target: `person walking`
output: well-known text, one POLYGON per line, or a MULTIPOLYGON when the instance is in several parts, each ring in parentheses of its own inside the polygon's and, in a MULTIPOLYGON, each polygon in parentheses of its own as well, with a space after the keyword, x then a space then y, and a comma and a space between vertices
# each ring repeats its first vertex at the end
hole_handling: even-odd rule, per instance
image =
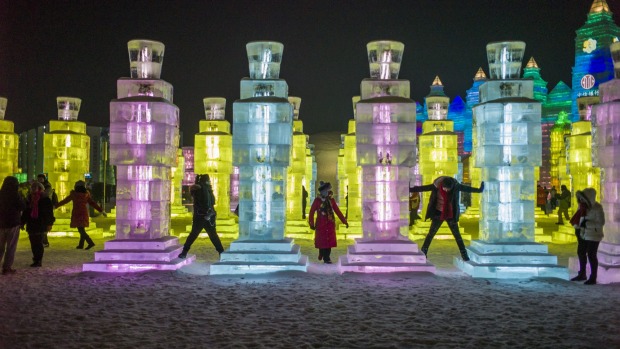
MULTIPOLYGON (((58 198, 56 193, 51 184, 47 178, 48 177, 42 173, 37 175, 37 181, 43 185, 44 189, 44 193, 50 198, 53 205, 56 205, 58 202, 58 198)), ((43 235, 43 239, 42 237, 44 247, 49 247, 48 233, 51 231, 52 225, 50 225, 47 230, 43 235)))
POLYGON ((604 235, 603 231, 603 227, 605 223, 605 215, 601 204, 596 201, 596 190, 592 188, 587 188, 582 191, 577 191, 576 196, 580 205, 578 210, 571 220, 571 222, 575 227, 578 234, 578 246, 577 253, 579 261, 579 271, 576 277, 572 278, 571 281, 581 281, 586 280, 584 284, 589 285, 596 284, 597 279, 598 261, 597 254, 599 245, 604 235), (589 261, 590 267, 590 277, 586 279, 586 265, 589 261))
POLYGON ((467 251, 459 231, 458 223, 460 214, 459 203, 460 192, 479 193, 483 192, 484 188, 484 182, 481 183, 480 188, 475 188, 459 183, 454 177, 442 176, 435 179, 432 184, 421 186, 415 186, 409 189, 409 193, 431 191, 426 213, 425 220, 431 219, 431 226, 422 246, 421 250, 426 256, 432 240, 444 221, 446 221, 454 237, 462 257, 463 261, 469 261, 467 251))
POLYGON ((564 225, 563 218, 568 220, 570 219, 568 211, 571 205, 571 193, 566 186, 567 185, 562 185, 560 194, 556 194, 559 209, 558 210, 558 222, 555 223, 559 225, 564 225))
POLYGON ((224 249, 220 239, 216 231, 216 212, 214 209, 215 199, 208 174, 196 175, 195 184, 190 187, 190 192, 193 198, 193 206, 194 212, 192 222, 192 229, 186 240, 182 252, 177 256, 180 258, 185 258, 192 245, 204 228, 207 233, 212 243, 219 254, 223 253, 224 249))
POLYGON ((44 253, 44 246, 43 237, 55 220, 54 216, 52 200, 49 196, 45 194, 45 190, 44 185, 39 182, 33 182, 31 186, 31 191, 27 201, 28 204, 22 215, 22 226, 25 225, 29 238, 33 255, 33 263, 29 266, 34 267, 41 267, 44 253))
POLYGON ((342 223, 348 228, 348 223, 331 194, 332 185, 328 182, 321 181, 318 190, 319 194, 312 203, 309 214, 309 225, 311 230, 315 230, 315 239, 314 237, 315 248, 319 249, 318 260, 323 260, 325 264, 331 264, 331 249, 337 246, 335 213, 342 223))
POLYGON ((19 193, 19 182, 17 178, 13 176, 8 176, 4 178, 0 191, 0 261, 3 260, 2 271, 2 275, 11 274, 17 272, 12 267, 19 237, 21 222, 21 216, 26 207, 25 201, 19 193))
POLYGON ((63 199, 54 206, 58 208, 70 202, 73 203, 70 226, 72 228, 77 228, 80 235, 80 239, 76 249, 84 249, 88 250, 95 246, 95 244, 87 232, 85 228, 89 227, 89 214, 87 205, 90 205, 98 211, 101 212, 104 217, 108 216, 97 203, 92 199, 90 194, 86 188, 84 181, 80 180, 75 183, 74 188, 67 197, 63 199), (84 241, 88 245, 84 248, 84 241))

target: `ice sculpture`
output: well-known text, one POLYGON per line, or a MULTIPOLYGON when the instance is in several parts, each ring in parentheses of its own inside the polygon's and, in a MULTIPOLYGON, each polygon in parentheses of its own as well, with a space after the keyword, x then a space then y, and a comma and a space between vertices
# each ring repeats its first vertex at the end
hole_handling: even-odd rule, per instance
POLYGON ((191 217, 191 213, 187 209, 187 207, 183 205, 182 198, 182 185, 185 172, 185 160, 182 149, 177 149, 177 160, 175 166, 171 168, 171 194, 170 198, 171 210, 171 217, 191 217))
MULTIPOLYGON (((57 97, 57 120, 50 120, 48 129, 43 138, 43 172, 47 173, 48 178, 60 200, 64 199, 74 187, 75 182, 85 179, 85 174, 89 172, 90 138, 86 133, 86 124, 77 120, 81 104, 81 99, 73 97, 57 97)), ((70 216, 72 208, 72 202, 54 211, 57 218, 48 236, 72 236, 77 233, 74 228, 70 228, 70 216)), ((93 226, 87 231, 92 232, 93 226)))
POLYGON ((426 258, 418 249, 417 245, 408 239, 409 214, 408 209, 408 192, 411 175, 411 168, 415 165, 416 127, 416 103, 410 99, 410 84, 408 80, 399 80, 398 76, 404 48, 402 43, 394 41, 374 41, 367 44, 368 57, 370 68, 370 79, 364 79, 361 84, 361 99, 356 105, 356 121, 355 125, 356 137, 357 163, 362 169, 362 221, 363 237, 356 240, 355 244, 349 247, 347 255, 339 259, 339 272, 361 272, 434 271, 434 266, 427 263, 426 258))
POLYGON ((19 136, 14 131, 14 122, 4 119, 7 105, 7 99, 3 97, 0 97, 0 180, 3 180, 7 176, 14 176, 18 171, 18 158, 19 136))
MULTIPOLYGON (((603 207, 605 215, 604 238, 599 246, 598 255, 599 264, 597 282, 603 284, 620 282, 620 164, 618 160, 620 156, 620 42, 611 44, 610 49, 614 64, 615 78, 600 85, 600 93, 601 103, 593 107, 592 121, 594 134, 593 139, 593 166, 599 166, 603 174, 600 193, 597 197, 600 201, 603 207)), ((575 258, 571 258, 570 265, 575 268, 578 264, 575 258)))
POLYGON ((533 80, 519 79, 525 42, 493 42, 487 45, 490 80, 480 86, 480 103, 473 108, 474 145, 476 165, 481 168, 481 178, 485 183, 485 190, 482 194, 479 228, 479 240, 472 241, 467 250, 471 261, 465 262, 459 258, 455 258, 455 264, 465 272, 475 277, 500 278, 516 278, 538 276, 568 278, 568 270, 557 265, 557 257, 547 253, 547 246, 534 242, 535 228, 534 216, 535 202, 535 167, 541 164, 541 103, 533 99, 533 80))
MULTIPOLYGON (((422 177, 422 185, 430 184, 438 177, 442 176, 457 177, 459 159, 458 154, 458 138, 454 130, 454 122, 447 119, 450 99, 444 92, 444 86, 437 75, 430 88, 430 93, 425 98, 428 119, 423 123, 422 133, 419 137, 419 172, 422 177)), ((420 218, 416 223, 410 235, 411 239, 423 238, 429 230, 431 222, 420 218)), ((454 239, 449 227, 445 224, 439 229, 437 238, 444 239, 454 239)), ((422 197, 422 210, 421 217, 426 217, 427 204, 430 198, 430 192, 423 192, 422 197)), ((464 229, 460 228, 462 238, 469 241, 472 235, 464 234, 464 229)))
POLYGON ((146 40, 130 40, 128 44, 131 78, 120 78, 117 82, 117 99, 110 101, 110 162, 117 168, 116 199, 116 239, 105 242, 105 250, 95 252, 95 261, 83 265, 83 271, 118 272, 133 272, 147 270, 174 270, 193 261, 196 256, 190 255, 185 259, 176 258, 182 249, 177 237, 170 236, 170 214, 171 168, 176 166, 179 141, 179 109, 173 102, 173 86, 160 78, 165 46, 161 42, 146 40))
POLYGON ((184 172, 182 184, 184 186, 190 186, 195 183, 195 178, 196 176, 194 170, 194 147, 189 146, 184 148, 183 146, 182 151, 184 159, 184 172))
POLYGON ((290 164, 290 157, 293 129, 293 107, 288 100, 288 87, 286 81, 279 78, 283 47, 281 43, 270 41, 257 41, 246 44, 249 63, 250 78, 241 79, 241 98, 233 103, 233 165, 239 167, 239 238, 231 243, 229 251, 222 253, 220 262, 211 265, 210 274, 233 274, 262 273, 286 270, 307 271, 307 257, 301 255, 299 245, 294 245, 292 239, 284 237, 286 222, 287 169, 290 164))
MULTIPOLYGON (((299 114, 301 102, 301 98, 297 97, 289 96, 288 99, 293 106, 293 133, 290 160, 290 164, 287 171, 286 216, 286 237, 297 238, 313 239, 313 231, 310 230, 302 207, 304 198, 303 192, 305 187, 303 185, 307 169, 306 164, 306 152, 307 136, 303 132, 303 123, 299 118, 299 114)), ((306 206, 310 206, 312 202, 310 197, 306 197, 306 206)), ((308 192, 306 187, 306 191, 308 195, 313 193, 308 192)))
POLYGON ((600 194, 600 169, 593 166, 592 151, 592 125, 591 121, 592 107, 600 101, 598 96, 590 97, 578 97, 579 115, 579 121, 573 122, 570 136, 566 136, 567 156, 567 163, 572 185, 571 189, 572 195, 571 199, 572 203, 571 207, 576 208, 577 204, 575 193, 578 190, 582 190, 588 187, 594 188, 600 194))
POLYGON ((339 206, 347 219, 349 225, 348 229, 345 225, 339 225, 337 233, 339 238, 345 239, 362 238, 362 212, 361 208, 362 198, 362 168, 357 164, 356 137, 356 123, 355 119, 356 111, 356 106, 360 99, 359 95, 352 98, 354 118, 349 120, 347 134, 343 135, 342 161, 339 165, 338 171, 342 173, 339 179, 339 188, 341 191, 339 198, 339 206))
POLYGON ((570 135, 571 126, 570 115, 570 110, 572 103, 570 99, 570 88, 564 83, 560 81, 552 90, 547 97, 547 101, 543 106, 544 113, 543 118, 553 123, 550 133, 550 173, 551 181, 550 185, 558 189, 563 184, 570 188, 570 180, 566 168, 566 151, 565 136, 570 135))
MULTIPOLYGON (((232 166, 233 150, 232 144, 231 125, 225 118, 226 99, 221 97, 208 97, 203 99, 205 114, 205 119, 199 122, 199 133, 194 136, 194 172, 198 174, 208 174, 212 185, 216 202, 215 207, 217 214, 217 232, 221 236, 236 238, 238 229, 231 212, 230 197, 230 181, 233 170, 232 166)), ((206 236, 205 231, 200 234, 206 236)))

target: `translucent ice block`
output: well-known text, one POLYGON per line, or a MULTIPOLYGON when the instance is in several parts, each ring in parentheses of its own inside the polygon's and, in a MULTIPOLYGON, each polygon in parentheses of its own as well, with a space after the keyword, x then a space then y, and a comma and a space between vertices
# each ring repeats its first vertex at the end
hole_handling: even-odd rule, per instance
POLYGON ((128 42, 128 49, 130 65, 130 77, 136 79, 159 79, 161 74, 161 68, 163 63, 163 59, 165 47, 163 43, 149 40, 132 40, 128 42))
POLYGON ((534 80, 525 79, 521 80, 490 80, 479 86, 479 97, 480 103, 490 102, 502 98, 527 98, 532 99, 534 98, 533 89, 534 80))
POLYGON ((540 143, 539 145, 517 145, 511 146, 507 145, 503 146, 499 145, 479 146, 475 154, 476 165, 481 167, 490 166, 540 166, 542 162, 542 151, 540 143))
POLYGON ((61 120, 70 121, 77 120, 81 104, 81 99, 73 97, 57 97, 58 119, 61 120))
POLYGON ((534 221, 528 222, 504 222, 493 220, 481 220, 479 224, 479 239, 483 241, 496 243, 507 242, 534 242, 535 228, 534 221))
POLYGON ((243 221, 239 220, 239 240, 246 240, 250 239, 255 240, 279 240, 283 238, 285 226, 284 221, 256 222, 243 221))
POLYGON ((487 181, 528 181, 534 178, 534 167, 524 167, 520 166, 516 167, 508 166, 502 166, 500 167, 485 167, 481 169, 481 176, 487 181))
POLYGON ((364 200, 369 201, 378 201, 382 202, 393 201, 408 201, 409 181, 376 181, 374 182, 364 182, 364 200))
MULTIPOLYGON (((266 97, 268 98, 255 98, 239 100, 234 103, 233 114, 234 125, 244 123, 290 123, 292 130, 293 108, 286 98, 266 97)), ((233 135, 237 132, 235 129, 233 135)))
POLYGON ((123 123, 131 122, 160 123, 179 126, 179 110, 177 106, 163 99, 155 98, 144 98, 146 97, 137 98, 131 98, 110 101, 110 123, 118 122, 123 123))
POLYGON ((453 163, 457 164, 459 159, 458 158, 458 150, 455 148, 450 149, 446 148, 420 148, 424 150, 421 150, 418 157, 421 163, 424 162, 426 163, 430 162, 447 163, 453 163))
POLYGON ((597 135, 597 140, 598 146, 607 146, 620 145, 620 122, 612 124, 608 124, 603 127, 599 127, 596 131, 597 135))
POLYGON ((236 166, 252 166, 265 164, 269 164, 273 166, 288 166, 290 161, 290 145, 257 145, 237 146, 235 143, 233 138, 233 144, 235 144, 235 151, 233 153, 233 164, 236 166))
POLYGON ((249 200, 257 202, 284 202, 284 195, 285 181, 269 180, 258 181, 248 180, 239 180, 239 200, 249 200))
POLYGON ((4 120, 6 108, 7 106, 7 98, 3 97, 0 97, 0 120, 4 120))
POLYGON ((425 134, 432 132, 454 132, 454 122, 450 120, 431 120, 429 119, 423 123, 422 128, 422 133, 425 134))
POLYGON ((606 82, 599 85, 599 93, 602 103, 616 101, 620 100, 620 78, 617 78, 606 82))
POLYGON ((279 144, 291 144, 292 132, 291 124, 287 123, 237 123, 235 126, 235 131, 233 137, 233 143, 237 145, 246 144, 252 144, 256 145, 261 144, 265 145, 270 144, 274 145, 279 144))
POLYGON ((49 125, 49 132, 62 131, 70 131, 68 132, 73 133, 86 134, 86 124, 82 122, 76 121, 54 120, 50 120, 49 125))
POLYGON ((169 180, 165 181, 157 181, 153 180, 147 181, 129 181, 117 180, 116 197, 117 201, 120 200, 156 201, 168 201, 170 197, 171 184, 169 180))
POLYGON ((616 202, 620 203, 620 181, 611 182, 609 181, 603 181, 601 190, 604 195, 604 201, 607 202, 612 203, 616 202))
POLYGON ((610 44, 610 51, 612 59, 614 63, 614 75, 616 79, 620 79, 620 42, 616 41, 610 44))
POLYGON ((242 199, 239 201, 240 207, 240 213, 239 220, 246 222, 260 222, 279 221, 281 222, 285 220, 285 200, 272 201, 268 202, 262 201, 251 201, 242 199))
POLYGON ((399 123, 381 124, 359 123, 356 134, 358 143, 365 144, 384 144, 388 145, 393 144, 399 144, 403 145, 408 144, 415 144, 416 140, 416 125, 413 123, 399 123))
POLYGON ((407 80, 386 80, 364 79, 361 83, 361 99, 367 99, 388 96, 410 98, 410 82, 407 80))
POLYGON ((503 123, 515 123, 519 122, 536 123, 539 125, 541 121, 541 104, 537 102, 515 103, 512 102, 500 103, 491 102, 477 105, 472 109, 473 111, 474 126, 480 126, 488 124, 503 123))
POLYGON ((420 135, 418 141, 420 149, 431 148, 438 148, 435 150, 440 150, 440 148, 446 150, 453 149, 457 149, 458 145, 458 138, 456 134, 452 132, 446 131, 438 131, 432 132, 420 135))
POLYGON ((176 152, 177 148, 175 145, 161 144, 139 145, 123 145, 119 144, 111 147, 110 150, 110 163, 116 165, 160 165, 173 167, 176 163, 176 152))
POLYGON ((175 125, 157 123, 137 122, 128 122, 126 127, 127 137, 126 135, 127 144, 178 144, 179 132, 178 127, 175 125))
POLYGON ((536 194, 533 177, 532 179, 521 181, 505 181, 499 182, 491 180, 485 180, 485 189, 481 196, 488 202, 503 203, 519 203, 525 201, 534 201, 536 194))
POLYGON ((287 98, 288 94, 288 86, 286 80, 276 79, 266 79, 256 80, 245 78, 240 81, 240 98, 243 99, 257 97, 274 97, 287 98))
POLYGON ((367 50, 370 69, 370 77, 374 79, 398 79, 399 71, 404 49, 404 44, 396 41, 383 40, 379 41, 372 41, 367 44, 367 50))
POLYGON ((610 167, 617 166, 618 162, 620 158, 620 146, 616 145, 612 146, 602 146, 598 148, 598 163, 600 167, 610 167))
POLYGON ((117 98, 135 97, 144 96, 163 98, 173 104, 173 86, 169 83, 163 80, 147 79, 140 79, 120 78, 117 82, 117 98))
POLYGON ((263 181, 267 180, 286 181, 286 167, 274 167, 266 165, 261 166, 247 166, 239 167, 239 180, 250 180, 263 181))
POLYGON ((280 69, 280 65, 282 60, 283 48, 283 44, 278 42, 268 41, 257 41, 246 44, 246 48, 249 65, 250 79, 276 79, 279 77, 280 69))
POLYGON ((116 172, 117 180, 138 181, 163 180, 170 180, 170 171, 168 168, 160 166, 118 166, 116 172))
POLYGON ((221 134, 222 132, 227 134, 231 134, 231 127, 230 123, 226 120, 199 120, 199 132, 213 132, 221 134))
POLYGON ((362 166, 369 165, 385 165, 404 166, 411 167, 415 166, 415 145, 384 145, 362 144, 357 144, 357 151, 358 165, 362 166))
POLYGON ((498 79, 502 80, 511 79, 516 79, 520 78, 520 72, 526 44, 520 41, 506 41, 504 42, 495 42, 487 44, 486 50, 489 67, 490 79, 498 79))
POLYGON ((411 123, 416 121, 415 116, 416 105, 413 101, 404 99, 387 97, 381 97, 368 100, 360 100, 357 104, 356 119, 357 127, 362 123, 411 123))
POLYGON ((479 127, 477 130, 478 140, 480 144, 489 145, 517 145, 538 144, 542 144, 542 132, 540 128, 536 127, 532 127, 530 123, 521 122, 523 123, 484 124, 484 127, 479 127))

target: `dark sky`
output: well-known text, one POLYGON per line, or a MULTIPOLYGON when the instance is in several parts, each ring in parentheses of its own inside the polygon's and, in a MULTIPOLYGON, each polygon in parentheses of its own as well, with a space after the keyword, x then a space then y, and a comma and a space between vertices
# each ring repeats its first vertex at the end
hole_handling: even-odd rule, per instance
MULTIPOLYGON (((328 131, 345 132, 348 119, 352 117, 351 97, 359 94, 360 81, 369 76, 365 46, 371 40, 388 39, 402 41, 405 47, 400 77, 411 81, 411 98, 419 102, 427 95, 435 74, 440 76, 449 97, 464 96, 478 68, 482 67, 488 73, 485 49, 486 43, 504 40, 521 40, 526 42, 526 58, 534 56, 550 89, 561 80, 570 85, 574 54, 575 31, 585 23, 592 0, 404 0, 312 1, 300 0, 144 1, 140 0, 112 1, 0 0, 0 95, 9 98, 6 119, 14 121, 18 133, 56 119, 56 96, 74 96, 83 99, 79 120, 94 126, 107 126, 109 122, 109 103, 116 95, 116 79, 130 75, 126 42, 137 37, 162 41, 166 46, 162 78, 174 85, 174 102, 180 108, 184 145, 192 145, 199 121, 204 118, 202 99, 209 96, 221 96, 227 99, 227 118, 231 120, 233 102, 239 98, 239 80, 248 75, 245 43, 257 40, 275 40, 285 44, 280 78, 287 80, 290 95, 302 97, 300 116, 308 135, 328 131)), ((620 0, 607 0, 617 22, 620 15, 620 0)))

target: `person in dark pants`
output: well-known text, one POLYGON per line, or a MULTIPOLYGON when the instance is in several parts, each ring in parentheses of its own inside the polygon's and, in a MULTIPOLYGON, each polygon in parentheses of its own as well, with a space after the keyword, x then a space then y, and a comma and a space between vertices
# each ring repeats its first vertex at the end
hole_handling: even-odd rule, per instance
POLYGON ((603 237, 603 227, 605 223, 605 217, 603 209, 600 203, 596 202, 596 190, 592 188, 587 188, 582 191, 577 191, 576 195, 580 206, 577 213, 571 218, 571 223, 575 226, 578 233, 578 248, 577 252, 579 261, 579 271, 577 276, 571 279, 573 281, 580 281, 587 280, 583 284, 590 285, 596 284, 598 267, 598 260, 597 255, 599 244, 603 237), (586 280, 586 265, 589 261, 591 271, 590 277, 586 280))
POLYGON ((44 242, 43 237, 55 220, 53 211, 54 209, 51 198, 45 194, 45 190, 44 185, 38 182, 34 182, 31 187, 31 191, 28 200, 27 209, 23 212, 22 219, 22 224, 24 224, 28 233, 31 246, 31 250, 33 254, 33 263, 29 266, 34 267, 41 267, 44 250, 44 242))
POLYGON ((190 191, 193 198, 193 207, 194 211, 192 223, 192 230, 187 238, 182 251, 178 257, 185 258, 192 245, 204 228, 207 233, 216 250, 220 254, 225 251, 216 231, 216 213, 214 209, 215 199, 208 174, 196 175, 196 183, 190 187, 190 191))
POLYGON ((561 193, 556 195, 557 200, 559 209, 558 210, 558 222, 555 223, 558 225, 564 224, 563 219, 570 220, 568 210, 571 206, 571 193, 565 185, 561 185, 561 193))
POLYGON ((421 186, 415 186, 409 189, 410 193, 431 191, 426 213, 425 220, 430 218, 432 222, 428 233, 421 249, 426 256, 432 240, 444 221, 446 221, 453 235, 458 246, 463 260, 470 261, 458 227, 459 213, 460 215, 459 203, 460 192, 481 193, 484 189, 484 182, 482 182, 480 188, 473 188, 469 186, 461 184, 454 178, 446 176, 436 178, 432 184, 421 186))

